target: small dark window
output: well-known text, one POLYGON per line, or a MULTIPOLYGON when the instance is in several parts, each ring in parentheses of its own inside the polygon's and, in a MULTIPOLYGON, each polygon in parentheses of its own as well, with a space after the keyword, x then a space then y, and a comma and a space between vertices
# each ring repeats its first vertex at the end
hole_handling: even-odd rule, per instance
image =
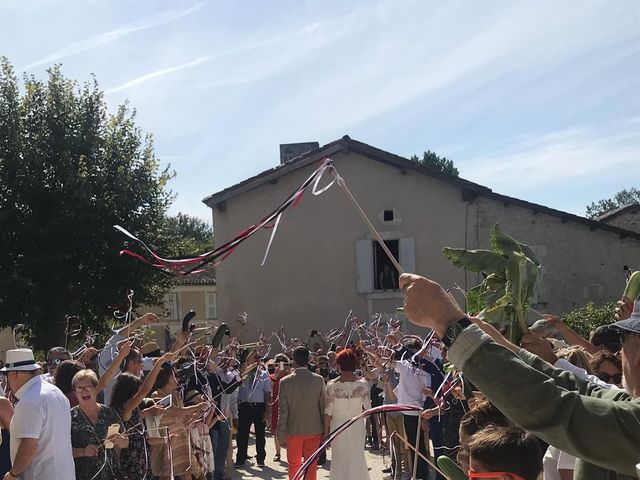
POLYGON ((393 221, 394 219, 394 211, 392 210, 384 210, 383 215, 383 220, 386 222, 393 221))
MULTIPOLYGON (((382 248, 377 241, 373 241, 374 245, 374 290, 397 290, 398 286, 399 274, 392 262, 389 259, 382 248)), ((393 256, 397 259, 399 251, 399 240, 386 240, 385 244, 393 256)))

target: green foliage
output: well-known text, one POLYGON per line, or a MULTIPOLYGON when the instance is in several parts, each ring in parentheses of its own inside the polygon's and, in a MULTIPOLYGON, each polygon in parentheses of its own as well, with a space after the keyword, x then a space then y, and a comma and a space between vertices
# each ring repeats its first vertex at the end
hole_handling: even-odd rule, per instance
POLYGON ((614 198, 602 199, 597 202, 593 202, 586 207, 586 216, 591 219, 595 219, 607 213, 622 207, 640 202, 640 189, 633 187, 629 189, 624 189, 615 194, 614 198))
POLYGON ((601 306, 597 306, 590 302, 585 306, 574 310, 566 314, 561 317, 562 322, 577 333, 584 338, 589 338, 590 332, 599 326, 609 324, 615 321, 615 303, 612 302, 601 306))
POLYGON ((172 239, 171 246, 166 254, 177 257, 181 257, 194 256, 208 251, 213 250, 213 230, 210 224, 199 218, 187 214, 179 213, 175 216, 170 216, 166 218, 163 231, 166 236, 172 239))
POLYGON ((509 338, 516 343, 527 328, 526 320, 540 266, 539 262, 530 247, 517 241, 503 232, 498 223, 491 232, 491 250, 468 250, 445 247, 442 252, 454 265, 473 272, 483 273, 484 277, 483 282, 468 292, 467 303, 468 311, 479 312, 478 316, 484 320, 491 323, 501 330, 506 331, 509 338))
POLYGON ((154 153, 152 136, 142 133, 135 123, 135 111, 122 104, 110 115, 95 78, 81 85, 64 77, 57 66, 49 69, 46 84, 32 76, 24 76, 24 94, 20 94, 19 83, 8 60, 0 58, 0 270, 0 326, 25 323, 31 329, 31 340, 35 348, 44 348, 64 342, 63 321, 66 314, 79 316, 84 324, 100 331, 109 326, 111 317, 106 305, 124 302, 127 288, 135 291, 134 301, 138 304, 157 302, 172 280, 164 274, 118 254, 123 247, 123 237, 111 227, 119 223, 141 235, 161 251, 171 246, 171 238, 165 231, 166 211, 173 198, 166 186, 174 174, 167 169, 162 169, 154 153))
POLYGON ((422 159, 416 155, 412 155, 409 159, 416 162, 433 168, 453 176, 458 177, 459 175, 459 171, 455 166, 453 161, 445 157, 441 157, 430 149, 422 153, 422 159))

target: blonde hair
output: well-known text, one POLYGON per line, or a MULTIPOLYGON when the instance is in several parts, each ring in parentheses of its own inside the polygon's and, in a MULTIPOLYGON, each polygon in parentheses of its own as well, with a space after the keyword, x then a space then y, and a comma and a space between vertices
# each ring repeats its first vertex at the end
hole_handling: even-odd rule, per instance
POLYGON ((559 349, 556 353, 557 358, 563 358, 567 360, 574 365, 585 370, 588 374, 592 374, 592 370, 590 362, 591 356, 583 347, 577 345, 559 349))
POLYGON ((89 369, 83 369, 76 373, 73 377, 71 382, 72 388, 75 388, 76 384, 82 380, 89 379, 94 387, 97 387, 98 383, 98 379, 96 374, 93 370, 89 369))

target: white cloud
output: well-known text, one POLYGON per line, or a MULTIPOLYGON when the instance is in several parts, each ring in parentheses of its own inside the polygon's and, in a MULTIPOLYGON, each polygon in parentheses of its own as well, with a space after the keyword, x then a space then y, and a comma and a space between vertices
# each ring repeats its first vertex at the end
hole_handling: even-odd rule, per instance
POLYGON ((289 34, 285 32, 260 41, 201 57, 195 60, 142 75, 115 87, 107 89, 106 93, 115 93, 161 77, 216 60, 227 60, 209 67, 206 75, 209 79, 197 83, 197 87, 207 89, 244 84, 257 81, 280 71, 295 61, 303 57, 311 51, 322 48, 344 36, 357 30, 351 22, 354 14, 351 13, 338 18, 317 22, 305 26, 289 34), (246 56, 254 53, 252 57, 246 56))
POLYGON ((153 79, 161 77, 200 65, 210 60, 211 56, 203 56, 192 61, 171 67, 162 69, 137 77, 118 86, 106 90, 107 94, 121 91, 140 84, 144 83, 153 79))
POLYGON ((489 154, 467 160, 460 164, 462 176, 468 179, 495 189, 513 191, 514 187, 522 189, 536 189, 546 184, 574 182, 583 177, 591 177, 618 171, 625 180, 629 180, 629 176, 638 178, 637 167, 640 162, 640 131, 628 121, 617 125, 618 130, 610 132, 595 132, 591 129, 578 127, 536 136, 527 136, 516 139, 502 151, 489 154))
POLYGON ((74 55, 88 51, 98 47, 106 45, 133 33, 171 22, 196 12, 204 5, 203 1, 189 8, 185 9, 164 11, 143 19, 128 23, 110 31, 101 33, 96 35, 70 44, 53 53, 31 63, 19 69, 24 71, 74 55))

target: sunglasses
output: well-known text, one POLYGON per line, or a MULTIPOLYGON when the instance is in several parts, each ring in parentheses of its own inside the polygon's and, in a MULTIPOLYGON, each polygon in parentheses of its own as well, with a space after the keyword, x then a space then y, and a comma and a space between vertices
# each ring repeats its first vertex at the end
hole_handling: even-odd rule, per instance
POLYGON ((520 476, 510 472, 473 472, 469 469, 468 474, 469 480, 478 479, 495 479, 499 478, 503 476, 507 476, 514 480, 525 480, 520 476))
POLYGON ((64 359, 56 358, 52 359, 50 359, 46 362, 48 366, 56 366, 60 365, 63 361, 65 361, 64 359))
POLYGON ((599 378, 599 379, 606 383, 618 385, 622 382, 622 373, 618 373, 611 375, 605 372, 600 372, 595 375, 599 378))

